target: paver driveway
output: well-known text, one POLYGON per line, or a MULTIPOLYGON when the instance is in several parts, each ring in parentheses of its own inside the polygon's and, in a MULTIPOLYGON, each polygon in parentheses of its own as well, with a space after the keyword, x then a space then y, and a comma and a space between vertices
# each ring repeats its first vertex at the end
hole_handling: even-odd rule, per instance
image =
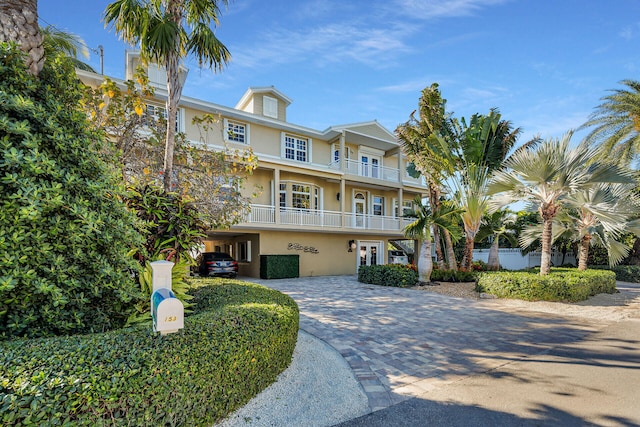
POLYGON ((300 310, 300 328, 332 345, 346 359, 367 394, 372 412, 385 408, 430 390, 443 381, 450 382, 473 373, 485 372, 517 360, 546 351, 549 347, 567 344, 581 339, 603 326, 598 321, 547 313, 538 313, 505 306, 495 301, 473 300, 449 297, 416 290, 375 286, 358 283, 354 276, 319 277, 273 280, 249 279, 288 294, 298 303, 300 310))

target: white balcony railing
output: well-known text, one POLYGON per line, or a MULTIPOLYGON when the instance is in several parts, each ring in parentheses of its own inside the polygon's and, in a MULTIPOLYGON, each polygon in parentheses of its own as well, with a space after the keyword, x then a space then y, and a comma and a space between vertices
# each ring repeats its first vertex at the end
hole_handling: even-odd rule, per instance
MULTIPOLYGON (((399 172, 397 168, 394 168, 366 163, 349 159, 345 159, 345 171, 346 173, 358 176, 384 180, 384 181, 399 182, 399 172)), ((337 170, 340 170, 340 161, 335 161, 329 164, 329 168, 337 170)))
POLYGON ((275 224, 309 228, 332 228, 387 231, 400 231, 413 220, 403 218, 353 213, 343 213, 334 211, 287 208, 278 207, 281 219, 276 224, 276 207, 265 205, 252 205, 250 213, 242 224, 249 225, 277 225, 275 224))

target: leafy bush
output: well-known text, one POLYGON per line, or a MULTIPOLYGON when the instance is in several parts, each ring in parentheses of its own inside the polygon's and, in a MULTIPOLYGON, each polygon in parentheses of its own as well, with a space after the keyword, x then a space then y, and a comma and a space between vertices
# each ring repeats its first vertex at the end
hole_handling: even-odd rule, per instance
POLYGON ((612 267, 605 265, 599 266, 590 266, 590 268, 599 269, 609 270, 614 272, 617 280, 627 282, 640 283, 640 266, 634 265, 619 265, 612 267))
POLYGON ((130 210, 134 212, 140 220, 139 231, 146 239, 140 251, 134 257, 140 262, 142 269, 138 275, 138 282, 140 286, 140 296, 135 304, 135 309, 126 322, 130 325, 151 320, 149 301, 152 291, 152 270, 150 262, 164 260, 174 262, 172 273, 172 289, 177 298, 181 300, 187 309, 189 297, 186 293, 189 288, 185 280, 189 273, 189 268, 195 263, 190 253, 198 247, 206 236, 205 232, 207 228, 202 219, 200 214, 193 204, 184 201, 178 193, 167 193, 161 188, 150 185, 137 186, 129 186, 126 202, 130 210))
POLYGON ((19 51, 2 43, 0 47, 0 215, 0 340, 15 336, 42 336, 99 331, 121 327, 127 319, 138 291, 131 273, 138 268, 127 252, 141 244, 141 239, 135 228, 136 220, 121 201, 122 191, 115 171, 102 161, 98 153, 103 142, 99 135, 89 130, 86 115, 77 108, 81 97, 80 86, 72 66, 61 58, 49 58, 38 79, 27 73, 19 51))
POLYGON ((535 300, 577 302, 585 300, 599 293, 612 293, 616 291, 614 273, 609 271, 595 270, 578 271, 577 269, 559 268, 554 268, 549 275, 540 276, 536 270, 507 272, 507 271, 481 273, 478 279, 476 289, 477 291, 492 294, 500 298, 513 298, 531 301, 535 300))
POLYGON ((96 334, 34 339, 17 339, 0 343, 0 425, 33 426, 41 425, 108 426, 209 425, 227 416, 271 383, 290 363, 298 333, 298 310, 294 301, 285 295, 258 285, 230 280, 203 279, 196 281, 200 286, 193 291, 195 312, 185 319, 185 328, 177 333, 162 336, 151 332, 151 325, 96 334))
POLYGON ((364 283, 384 286, 401 287, 410 287, 415 285, 418 280, 418 274, 415 269, 411 264, 389 264, 383 265, 360 266, 358 272, 358 281, 364 283))
POLYGON ((431 276, 431 281, 456 282, 472 282, 476 280, 478 273, 476 270, 464 271, 466 270, 449 270, 433 269, 431 276))
POLYGON ((260 278, 265 279, 299 278, 299 255, 260 255, 260 278))

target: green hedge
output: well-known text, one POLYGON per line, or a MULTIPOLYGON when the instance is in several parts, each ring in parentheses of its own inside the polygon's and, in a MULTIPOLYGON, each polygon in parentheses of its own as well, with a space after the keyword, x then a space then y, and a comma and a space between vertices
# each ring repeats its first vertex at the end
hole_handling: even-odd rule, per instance
POLYGON ((384 286, 401 287, 410 287, 415 285, 418 280, 418 273, 413 269, 411 265, 393 264, 382 265, 360 266, 358 272, 358 281, 364 283, 384 286))
POLYGON ((478 273, 477 271, 450 270, 449 270, 433 269, 431 276, 431 281, 458 282, 472 282, 476 281, 478 273))
POLYGON ((477 291, 492 294, 500 298, 512 298, 533 301, 537 300, 575 302, 586 300, 591 296, 601 293, 612 293, 616 292, 615 281, 615 276, 613 272, 601 270, 592 270, 580 271, 568 268, 554 268, 549 275, 540 276, 537 270, 506 272, 508 271, 492 272, 484 272, 479 275, 476 288, 477 291))
POLYGON ((260 255, 260 278, 265 279, 272 279, 295 278, 299 277, 299 255, 260 255))
POLYGON ((640 283, 640 266, 634 265, 618 265, 613 267, 607 266, 589 266, 589 268, 599 269, 610 270, 614 272, 616 276, 616 280, 621 281, 627 282, 640 283))
POLYGON ((298 309, 294 301, 285 295, 258 285, 236 281, 203 279, 194 293, 194 314, 185 318, 185 328, 177 333, 162 336, 151 332, 151 325, 97 334, 35 339, 18 339, 0 343, 0 425, 25 426, 48 425, 100 426, 209 425, 227 416, 271 383, 290 363, 298 333, 298 309))

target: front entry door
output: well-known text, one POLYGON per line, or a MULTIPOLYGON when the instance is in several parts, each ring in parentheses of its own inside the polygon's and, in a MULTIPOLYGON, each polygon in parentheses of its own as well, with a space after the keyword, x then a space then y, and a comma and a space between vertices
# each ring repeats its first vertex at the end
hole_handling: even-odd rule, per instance
POLYGON ((383 254, 380 252, 381 242, 372 242, 362 241, 358 243, 359 253, 359 257, 358 266, 366 265, 366 266, 382 264, 384 263, 383 254))

